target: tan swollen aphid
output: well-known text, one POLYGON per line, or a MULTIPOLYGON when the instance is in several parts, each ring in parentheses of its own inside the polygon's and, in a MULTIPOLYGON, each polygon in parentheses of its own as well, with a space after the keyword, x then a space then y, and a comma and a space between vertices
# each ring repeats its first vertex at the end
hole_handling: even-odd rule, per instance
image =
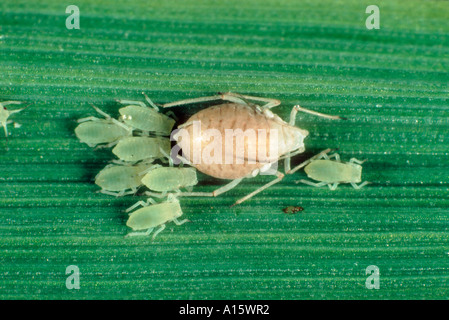
POLYGON ((273 113, 270 109, 280 104, 279 100, 228 93, 214 96, 183 100, 163 105, 164 108, 195 103, 222 100, 227 102, 199 111, 187 120, 172 137, 176 141, 188 163, 200 171, 211 176, 221 179, 231 179, 230 183, 210 193, 195 193, 202 196, 216 196, 233 188, 245 178, 254 177, 260 173, 270 173, 276 176, 275 179, 239 200, 234 204, 239 204, 283 179, 284 175, 277 170, 272 170, 273 165, 280 159, 285 159, 285 167, 286 173, 290 173, 290 157, 304 151, 304 140, 310 132, 295 126, 295 119, 298 111, 302 111, 332 119, 342 119, 341 117, 325 115, 320 113, 302 108, 298 105, 294 106, 290 114, 290 119, 288 123, 273 113), (263 102, 262 107, 247 100, 259 101, 263 102), (204 154, 212 156, 204 160, 204 154), (221 139, 221 143, 217 142, 221 139))
POLYGON ((104 119, 100 119, 96 117, 92 116, 77 120, 80 124, 75 129, 75 133, 79 140, 91 147, 96 147, 98 144, 106 147, 111 147, 118 143, 119 140, 125 137, 131 136, 133 131, 132 128, 111 117, 97 107, 91 106, 100 114, 106 118, 104 119))
POLYGON ((127 237, 132 236, 147 236, 157 227, 159 227, 153 234, 152 240, 163 230, 165 229, 165 223, 173 221, 175 224, 180 225, 189 221, 188 218, 180 221, 178 219, 183 213, 178 200, 171 194, 169 194, 166 202, 157 203, 149 197, 146 202, 140 201, 125 211, 131 211, 140 205, 142 207, 130 213, 130 215, 126 225, 136 232, 132 232, 127 235, 127 237))
POLYGON ((329 156, 327 155, 332 149, 326 149, 317 155, 297 166, 300 167, 305 167, 305 172, 307 173, 308 177, 319 182, 315 183, 304 179, 297 181, 302 183, 317 187, 327 185, 331 190, 335 190, 340 183, 349 183, 356 189, 360 189, 370 182, 366 181, 358 185, 361 181, 362 168, 361 164, 367 160, 361 161, 355 158, 351 158, 349 162, 342 162, 339 155, 335 153, 329 156), (335 160, 331 160, 331 158, 335 158, 335 160))
POLYGON ((99 192, 106 194, 116 196, 122 196, 136 193, 138 188, 142 185, 142 179, 143 175, 141 173, 146 171, 155 165, 147 162, 132 165, 117 161, 116 164, 110 164, 100 171, 95 178, 95 183, 102 188, 99 192))
POLYGON ((120 119, 122 121, 127 125, 136 129, 157 134, 158 135, 169 136, 175 123, 175 120, 166 115, 159 112, 159 108, 152 102, 148 96, 144 94, 144 96, 149 105, 149 106, 140 101, 128 100, 117 100, 118 102, 127 106, 119 109, 119 113, 121 114, 120 119))
POLYGON ((12 120, 8 120, 8 119, 11 115, 19 112, 25 109, 25 108, 18 109, 14 110, 9 110, 5 107, 8 105, 15 104, 21 104, 24 102, 16 101, 3 101, 5 102, 0 102, 0 124, 3 128, 4 129, 5 137, 8 138, 8 135, 7 124, 12 123, 12 120))

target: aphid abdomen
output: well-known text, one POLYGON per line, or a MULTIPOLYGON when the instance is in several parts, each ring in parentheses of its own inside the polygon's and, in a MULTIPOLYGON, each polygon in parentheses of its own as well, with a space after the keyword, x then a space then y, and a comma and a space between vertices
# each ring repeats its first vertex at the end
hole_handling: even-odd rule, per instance
POLYGON ((110 191, 121 191, 132 187, 134 185, 129 181, 134 182, 134 179, 130 179, 133 175, 134 171, 131 167, 119 166, 112 166, 114 167, 109 167, 102 170, 98 174, 95 179, 95 183, 103 189, 110 191))
POLYGON ((170 154, 170 141, 168 138, 156 137, 126 137, 128 138, 121 139, 112 152, 119 157, 122 161, 138 161, 146 159, 152 159, 165 157, 164 152, 166 154, 170 154), (163 152, 160 152, 162 148, 163 152))
POLYGON ((196 174, 195 169, 189 168, 159 167, 147 173, 142 179, 142 183, 150 189, 154 191, 160 192, 164 192, 176 190, 180 188, 185 187, 192 186, 197 184, 196 174))
POLYGON ((79 140, 85 143, 92 144, 96 144, 107 143, 112 142, 126 135, 127 131, 123 128, 114 124, 103 121, 90 121, 79 124, 75 129, 75 133, 79 140))
POLYGON ((132 212, 126 224, 126 225, 134 230, 142 230, 146 229, 153 228, 160 225, 172 220, 182 215, 182 211, 180 205, 178 201, 174 201, 172 202, 168 202, 160 203, 144 207, 132 212))
POLYGON ((279 142, 275 139, 271 140, 271 129, 279 130, 279 123, 267 118, 264 114, 251 107, 234 103, 227 103, 211 107, 200 111, 191 117, 182 128, 187 131, 186 139, 180 134, 177 140, 185 158, 191 162, 199 171, 214 177, 224 179, 234 179, 244 177, 267 164, 277 161, 279 154, 273 151, 272 145, 277 148, 279 142))
POLYGON ((151 190, 159 192, 164 192, 173 190, 179 188, 181 182, 179 176, 176 172, 176 168, 171 168, 159 167, 147 173, 142 179, 142 183, 151 190))
POLYGON ((180 170, 180 175, 182 179, 182 187, 188 187, 195 186, 198 182, 197 178, 196 169, 192 168, 179 168, 180 170))
POLYGON ((339 162, 328 160, 315 160, 305 167, 305 171, 310 178, 315 180, 329 183, 344 182, 357 182, 351 180, 353 177, 353 171, 351 165, 339 162))

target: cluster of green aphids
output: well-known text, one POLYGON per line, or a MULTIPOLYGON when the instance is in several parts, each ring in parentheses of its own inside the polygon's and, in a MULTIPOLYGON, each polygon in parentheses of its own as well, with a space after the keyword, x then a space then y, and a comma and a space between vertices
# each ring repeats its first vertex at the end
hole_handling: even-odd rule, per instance
POLYGON ((159 108, 144 94, 149 105, 139 101, 123 100, 117 101, 126 106, 119 109, 120 117, 116 120, 98 108, 94 106, 95 110, 105 118, 101 119, 93 116, 77 120, 79 124, 75 130, 76 135, 80 141, 92 147, 102 147, 113 148, 112 152, 117 158, 99 172, 95 179, 95 183, 101 187, 100 193, 116 196, 135 194, 139 188, 145 186, 148 190, 144 193, 150 196, 167 200, 157 203, 149 197, 146 201, 140 201, 127 210, 128 213, 139 206, 143 207, 130 213, 127 225, 135 231, 147 230, 143 232, 132 232, 127 236, 144 235, 149 235, 156 227, 160 227, 153 234, 153 238, 165 228, 165 223, 172 221, 180 225, 188 220, 179 221, 176 219, 182 215, 182 211, 176 196, 182 187, 188 189, 197 184, 196 170, 192 168, 174 167, 170 157, 171 145, 169 136, 175 123, 174 119, 159 112, 159 108), (169 163, 168 167, 154 162, 169 163))
MULTIPOLYGON (((147 202, 139 201, 129 211, 140 205, 144 207, 131 213, 127 225, 136 230, 149 230, 130 234, 135 235, 149 234, 155 226, 160 226, 153 236, 157 235, 164 227, 164 223, 170 221, 182 223, 175 219, 182 214, 177 197, 182 196, 200 196, 215 197, 233 188, 246 178, 253 178, 262 172, 268 171, 279 160, 284 159, 285 174, 292 174, 302 168, 314 182, 302 179, 298 181, 316 187, 327 186, 334 191, 340 183, 349 183, 358 190, 369 182, 361 183, 362 161, 353 158, 348 162, 342 162, 338 154, 327 155, 332 149, 325 150, 293 168, 289 165, 291 156, 305 151, 303 140, 308 136, 308 131, 295 126, 295 118, 298 111, 303 111, 307 113, 330 119, 345 119, 339 116, 331 116, 297 106, 293 106, 288 124, 269 109, 280 104, 279 100, 229 93, 212 96, 182 100, 162 105, 163 108, 220 100, 225 102, 205 109, 193 115, 186 123, 179 125, 178 129, 191 130, 194 134, 180 140, 173 136, 178 145, 188 156, 184 158, 177 156, 179 160, 193 166, 188 168, 174 167, 169 155, 171 151, 171 142, 168 137, 176 121, 159 112, 159 108, 145 95, 148 105, 140 101, 118 100, 127 107, 119 109, 121 116, 115 120, 99 109, 94 107, 105 119, 90 117, 79 120, 80 124, 75 130, 79 139, 91 146, 115 147, 111 150, 118 158, 115 162, 102 170, 96 177, 96 183, 102 188, 101 192, 117 196, 135 193, 138 188, 144 186, 149 189, 145 194, 151 197, 167 198, 165 202, 157 203, 150 197, 147 202), (251 132, 267 132, 276 137, 273 144, 278 153, 273 157, 248 157, 250 144, 260 151, 267 148, 267 140, 258 137, 235 149, 244 152, 234 155, 234 143, 228 149, 226 135, 230 130, 233 134, 231 141, 244 138, 247 130, 251 132), (206 161, 195 164, 189 160, 196 157, 188 149, 195 149, 196 154, 204 155, 208 147, 209 132, 218 133, 219 142, 224 135, 225 143, 218 146, 217 154, 223 153, 231 156, 231 160, 245 160, 228 163, 206 161), (229 183, 212 192, 181 192, 180 188, 189 188, 197 184, 196 169, 215 178, 232 180, 229 183), (195 135, 195 124, 204 122, 199 136, 195 135), (155 160, 165 163, 167 158, 170 166, 155 164, 155 160), (261 101, 264 105, 250 104, 248 100, 261 101)), ((242 203, 283 179, 284 174, 274 169, 276 178, 236 201, 234 205, 242 203)))

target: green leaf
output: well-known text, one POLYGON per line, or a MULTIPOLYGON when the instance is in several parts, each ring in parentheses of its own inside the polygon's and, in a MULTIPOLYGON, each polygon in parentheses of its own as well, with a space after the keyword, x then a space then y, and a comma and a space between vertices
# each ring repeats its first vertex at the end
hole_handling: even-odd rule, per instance
MULTIPOLYGON (((9 126, 10 137, 0 141, 0 299, 449 299, 449 114, 448 99, 449 35, 448 4, 444 1, 376 1, 380 9, 380 29, 367 30, 365 8, 373 3, 365 1, 287 1, 192 1, 76 1, 80 11, 80 29, 66 29, 66 4, 51 0, 35 2, 5 0, 0 5, 0 101, 15 100, 32 104, 25 110, 10 117, 22 127, 9 126), (362 178, 373 183, 360 190, 342 184, 334 191, 294 183, 307 175, 300 171, 239 206, 230 208, 231 203, 274 178, 265 176, 249 179, 219 198, 181 198, 184 216, 193 222, 178 226, 171 224, 156 238, 123 238, 128 232, 125 209, 143 198, 138 196, 117 198, 98 193, 92 178, 114 157, 108 149, 95 150, 79 142, 73 133, 79 118, 95 115, 90 102, 117 117, 119 105, 114 99, 143 100, 143 90, 158 104, 230 91, 282 100, 282 105, 272 110, 286 120, 294 103, 320 112, 348 117, 347 121, 335 121, 299 114, 297 125, 311 132, 305 142, 307 151, 293 159, 294 165, 328 147, 337 148, 343 160, 365 159, 362 178), (67 266, 76 265, 80 272, 80 289, 67 289, 67 266), (366 268, 374 264, 380 271, 380 289, 368 289, 366 268), (305 208, 296 214, 285 214, 282 209, 291 205, 305 208)), ((211 191, 226 183, 202 174, 196 191, 211 191)), ((173 108, 181 121, 205 106, 201 105, 173 108)))

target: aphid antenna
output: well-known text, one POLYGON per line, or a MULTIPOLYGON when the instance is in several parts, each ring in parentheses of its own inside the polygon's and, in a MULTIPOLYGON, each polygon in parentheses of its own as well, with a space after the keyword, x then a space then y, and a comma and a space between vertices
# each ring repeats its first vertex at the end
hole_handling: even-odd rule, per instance
POLYGON ((159 107, 153 102, 145 92, 142 92, 143 95, 145 99, 151 107, 152 107, 157 111, 159 111, 159 107))
MULTIPOLYGON (((27 105, 19 109, 11 110, 9 110, 9 113, 12 114, 20 112, 27 108, 34 103, 32 103, 32 102, 27 105)), ((3 107, 6 109, 8 108, 3 107)))
POLYGON ((302 111, 302 112, 317 116, 329 119, 338 120, 347 120, 347 118, 346 117, 330 115, 321 113, 316 111, 310 110, 299 105, 295 105, 294 108, 298 111, 302 111))

